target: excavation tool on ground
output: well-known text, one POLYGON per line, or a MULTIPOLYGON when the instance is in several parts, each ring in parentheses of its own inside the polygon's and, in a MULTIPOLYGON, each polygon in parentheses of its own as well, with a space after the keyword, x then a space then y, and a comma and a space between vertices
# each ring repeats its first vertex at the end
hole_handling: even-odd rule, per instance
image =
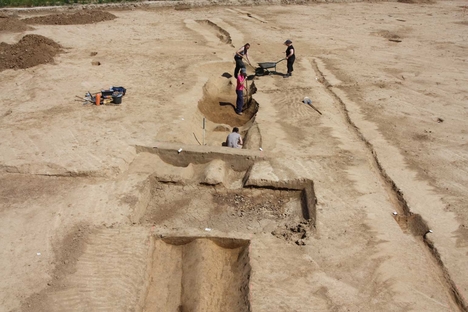
MULTIPOLYGON (((83 105, 90 104, 94 104, 95 102, 95 100, 92 94, 88 91, 85 95, 84 97, 76 96, 74 96, 83 102, 83 105)), ((76 101, 78 101, 77 99, 76 101)))
POLYGON ((247 109, 247 105, 245 105, 249 103, 249 98, 248 81, 246 76, 245 80, 245 84, 246 96, 246 102, 244 98, 243 108, 242 112, 243 111, 246 109, 247 109))
POLYGON ((316 111, 321 115, 323 114, 316 108, 316 107, 312 105, 312 102, 310 98, 308 97, 304 97, 303 101, 302 102, 307 105, 308 105, 316 111))
POLYGON ((323 114, 315 107, 311 104, 308 105, 310 106, 321 115, 323 114))
POLYGON ((276 73, 277 72, 276 68, 277 64, 286 59, 287 58, 284 58, 276 62, 268 62, 258 63, 259 67, 255 69, 255 74, 258 76, 268 75, 272 73, 276 73), (274 68, 274 70, 272 71, 268 70, 271 69, 274 68))

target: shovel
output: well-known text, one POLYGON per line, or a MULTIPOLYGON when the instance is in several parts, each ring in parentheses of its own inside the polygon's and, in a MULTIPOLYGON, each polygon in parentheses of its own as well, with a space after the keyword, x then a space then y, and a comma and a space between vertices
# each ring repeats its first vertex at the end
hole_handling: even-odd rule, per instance
POLYGON ((309 99, 311 98, 305 97, 302 102, 303 103, 308 105, 316 111, 321 115, 323 114, 317 109, 317 108, 312 105, 312 101, 309 99))

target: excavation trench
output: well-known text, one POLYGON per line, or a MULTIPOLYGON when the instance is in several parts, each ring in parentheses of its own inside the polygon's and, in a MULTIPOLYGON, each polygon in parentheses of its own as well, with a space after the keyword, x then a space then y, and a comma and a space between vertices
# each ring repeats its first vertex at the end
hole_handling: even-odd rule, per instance
POLYGON ((227 31, 220 27, 215 23, 209 20, 197 20, 195 21, 201 25, 206 25, 213 34, 223 43, 230 45, 234 47, 232 44, 232 40, 230 35, 227 31))
MULTIPOLYGON (((227 72, 221 76, 212 78, 203 86, 203 95, 198 104, 198 108, 202 115, 211 123, 207 124, 205 145, 221 146, 225 142, 227 135, 231 132, 233 127, 238 127, 241 135, 244 139, 244 149, 259 149, 262 145, 262 139, 260 130, 255 120, 259 107, 259 103, 252 97, 257 90, 254 82, 247 81, 247 88, 244 94, 243 114, 239 115, 235 113, 236 103, 235 81, 227 72)), ((199 144, 203 144, 198 137, 199 144)))
POLYGON ((188 226, 202 228, 213 225, 218 229, 228 231, 236 226, 243 230, 247 227, 257 227, 259 222, 274 221, 281 224, 294 223, 306 221, 311 230, 315 230, 317 201, 313 180, 299 178, 265 179, 261 174, 263 166, 267 163, 263 158, 257 162, 254 156, 239 154, 186 151, 179 153, 173 148, 166 149, 162 146, 156 148, 148 148, 138 147, 138 158, 132 166, 146 168, 162 162, 168 164, 155 167, 155 172, 147 179, 142 188, 140 199, 135 205, 131 220, 135 223, 172 226, 174 222, 184 227, 188 226), (246 216, 247 220, 237 220, 236 216, 246 216))
POLYGON ((249 262, 249 241, 236 239, 222 238, 182 237, 170 237, 154 240, 154 248, 151 258, 151 267, 149 275, 150 280, 143 311, 210 311, 243 312, 250 311, 249 294, 249 282, 251 268, 249 262))
POLYGON ((143 213, 139 213, 138 223, 145 225, 154 225, 159 227, 198 228, 211 228, 221 231, 261 231, 267 224, 272 230, 286 225, 295 224, 305 221, 312 225, 311 217, 315 219, 315 207, 310 208, 305 190, 279 190, 260 188, 227 189, 221 186, 211 186, 202 184, 189 186, 170 183, 161 183, 153 178, 150 182, 151 194, 147 201, 147 206, 143 213))
POLYGON ((322 82, 326 90, 335 100, 339 106, 339 110, 342 114, 346 122, 360 140, 366 146, 369 156, 371 166, 374 168, 383 184, 390 199, 395 208, 394 218, 404 233, 410 233, 416 237, 418 242, 420 242, 422 247, 431 255, 431 259, 436 265, 439 270, 437 273, 445 283, 446 290, 453 302, 460 311, 468 311, 468 308, 463 297, 459 292, 441 258, 439 253, 433 243, 425 236, 429 231, 429 227, 421 215, 412 213, 409 206, 402 193, 393 180, 386 172, 379 160, 377 153, 373 146, 361 132, 354 122, 350 118, 346 105, 338 95, 333 90, 331 85, 320 70, 314 59, 313 64, 314 70, 320 82, 322 82))

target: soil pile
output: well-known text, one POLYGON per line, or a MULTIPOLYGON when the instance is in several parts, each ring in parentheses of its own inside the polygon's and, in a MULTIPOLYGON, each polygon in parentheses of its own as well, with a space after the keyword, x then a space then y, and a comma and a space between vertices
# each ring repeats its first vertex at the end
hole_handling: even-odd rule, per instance
POLYGON ((15 17, 10 16, 3 14, 0 13, 0 32, 20 32, 25 31, 31 29, 27 24, 15 17))
POLYGON ((435 2, 435 0, 399 0, 396 2, 411 4, 422 4, 420 3, 429 4, 434 4, 435 2))
POLYGON ((70 25, 89 24, 96 23, 104 21, 112 20, 116 18, 116 16, 112 14, 107 12, 97 11, 84 11, 71 14, 63 14, 65 13, 28 18, 21 20, 28 24, 54 25, 70 25))
POLYGON ((261 194, 254 195, 246 193, 234 193, 228 192, 226 193, 218 192, 213 195, 213 200, 218 206, 225 207, 234 208, 235 211, 238 217, 242 217, 245 215, 260 215, 263 217, 270 217, 276 219, 282 219, 286 217, 291 213, 285 205, 291 200, 291 194, 284 192, 261 193, 261 194))
POLYGON ((39 35, 25 35, 18 43, 11 45, 4 42, 0 43, 0 71, 8 69, 23 69, 33 67, 41 64, 52 63, 55 55, 61 51, 61 46, 52 40, 39 35))

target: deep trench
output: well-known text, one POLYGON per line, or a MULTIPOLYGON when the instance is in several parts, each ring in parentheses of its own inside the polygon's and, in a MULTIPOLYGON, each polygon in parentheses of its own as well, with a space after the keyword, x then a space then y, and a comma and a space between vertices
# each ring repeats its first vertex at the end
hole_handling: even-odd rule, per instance
POLYGON ((201 237, 169 237, 154 240, 154 249, 151 256, 152 263, 149 274, 149 286, 145 298, 144 311, 218 311, 247 312, 251 311, 249 296, 249 285, 251 270, 249 256, 249 241, 245 240, 216 237, 209 238, 201 237), (169 291, 161 291, 166 288, 169 291))
POLYGON ((437 273, 444 283, 447 292, 454 303, 460 311, 468 311, 467 305, 463 297, 459 292, 447 269, 444 264, 438 251, 434 244, 426 235, 429 230, 426 222, 421 215, 412 213, 410 208, 401 191, 391 177, 386 172, 379 160, 377 153, 373 146, 361 132, 354 122, 351 119, 346 105, 338 95, 331 89, 332 85, 327 80, 319 69, 315 59, 312 65, 317 76, 327 91, 336 101, 339 105, 339 110, 342 114, 346 122, 358 138, 363 142, 367 149, 371 165, 378 174, 379 178, 382 182, 388 195, 398 214, 394 217, 404 233, 408 231, 417 238, 416 240, 421 246, 428 253, 438 269, 437 273))
MULTIPOLYGON (((224 73, 221 79, 214 82, 208 81, 203 88, 203 95, 198 104, 198 109, 205 118, 217 126, 210 132, 220 131, 224 130, 226 125, 239 128, 240 133, 244 140, 243 149, 258 149, 262 147, 262 136, 256 120, 256 115, 259 109, 260 104, 253 97, 257 90, 254 80, 248 86, 244 97, 243 116, 236 115, 234 108, 235 104, 227 101, 227 96, 232 97, 230 96, 232 85, 230 73, 224 73)), ((200 141, 197 139, 198 143, 201 145, 200 141)))

